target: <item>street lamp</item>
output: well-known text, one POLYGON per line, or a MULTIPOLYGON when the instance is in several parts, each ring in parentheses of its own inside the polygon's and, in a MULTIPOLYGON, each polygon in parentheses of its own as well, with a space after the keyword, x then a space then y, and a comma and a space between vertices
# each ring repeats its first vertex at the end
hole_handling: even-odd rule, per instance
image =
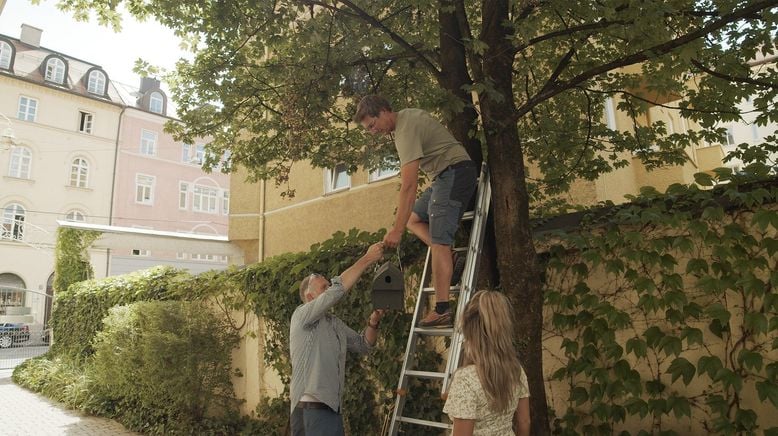
POLYGON ((8 117, 1 113, 0 112, 0 116, 5 120, 9 127, 4 128, 0 137, 0 150, 7 150, 15 144, 16 137, 15 136, 11 121, 8 117))

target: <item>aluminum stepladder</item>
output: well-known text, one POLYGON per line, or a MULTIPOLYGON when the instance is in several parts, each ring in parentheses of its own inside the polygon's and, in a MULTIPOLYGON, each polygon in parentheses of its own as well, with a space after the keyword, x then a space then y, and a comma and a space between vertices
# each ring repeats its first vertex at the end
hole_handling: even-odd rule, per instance
MULTIPOLYGON (((453 328, 418 328, 417 323, 424 315, 423 311, 426 306, 423 300, 434 294, 434 288, 427 286, 427 276, 431 271, 431 250, 428 249, 423 273, 417 297, 414 314, 398 385, 393 412, 388 434, 392 436, 396 436, 400 428, 400 424, 448 429, 452 428, 451 424, 408 417, 402 415, 406 399, 409 381, 413 378, 442 380, 442 392, 446 391, 452 375, 459 365, 462 348, 462 336, 460 330, 453 328), (413 369, 417 342, 421 336, 450 336, 451 340, 444 372, 413 369)), ((491 199, 491 188, 486 162, 481 167, 474 210, 464 213, 462 222, 473 220, 467 247, 454 247, 453 251, 466 251, 466 258, 460 284, 450 287, 450 294, 458 294, 455 322, 460 319, 466 305, 470 298, 477 279, 477 270, 482 249, 485 230, 491 199)))

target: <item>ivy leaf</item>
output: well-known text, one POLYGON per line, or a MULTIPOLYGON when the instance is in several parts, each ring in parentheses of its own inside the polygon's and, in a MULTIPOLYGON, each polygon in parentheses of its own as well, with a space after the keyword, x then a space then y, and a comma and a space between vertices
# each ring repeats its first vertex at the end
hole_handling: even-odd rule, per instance
POLYGON ((723 324, 727 324, 729 322, 731 314, 721 303, 714 303, 707 308, 705 312, 711 318, 718 320, 723 324))
POLYGON ((721 360, 716 356, 702 356, 698 361, 697 367, 697 371, 698 375, 707 374, 713 380, 715 376, 723 367, 721 360))
POLYGON ((668 357, 671 355, 679 356, 682 349, 682 344, 681 340, 677 337, 668 335, 661 339, 659 345, 662 350, 668 357))
POLYGON ((643 336, 646 338, 646 344, 652 348, 656 348, 659 344, 661 339, 666 335, 662 332, 660 328, 656 326, 652 326, 644 332, 643 336))
POLYGON ((756 334, 762 334, 768 332, 768 321, 766 317, 763 313, 757 312, 750 312, 745 315, 744 320, 744 326, 748 329, 752 330, 756 334))
POLYGON ((708 272, 708 264, 705 259, 697 258, 693 258, 688 261, 686 266, 686 270, 685 270, 687 274, 703 274, 708 272))
POLYGON ((696 173, 695 172, 694 177, 695 182, 701 186, 713 186, 714 182, 713 178, 710 174, 704 173, 696 173))
POLYGON ((668 368, 668 372, 672 374, 671 382, 675 382, 677 379, 682 377, 684 384, 688 386, 692 380, 695 374, 696 370, 693 364, 683 357, 679 357, 674 359, 668 368))
POLYGON ((686 327, 682 330, 680 338, 687 341, 687 345, 691 347, 692 345, 696 344, 703 345, 703 334, 701 330, 697 328, 691 327, 686 327))
POLYGON ((758 209, 754 214, 752 218, 752 223, 759 227, 760 230, 765 231, 769 225, 773 225, 775 227, 774 223, 778 222, 778 214, 774 211, 767 209, 758 209))
POLYGON ((570 401, 574 401, 576 405, 580 405, 585 402, 589 400, 589 396, 587 390, 582 387, 578 386, 573 389, 569 397, 570 401))
POLYGON ((682 397, 673 396, 668 399, 668 406, 670 410, 672 410, 676 418, 681 418, 685 416, 691 416, 691 406, 689 401, 686 397, 682 397))
POLYGON ((752 350, 742 349, 738 354, 737 361, 745 367, 757 372, 761 370, 763 363, 763 358, 761 354, 752 350))
POLYGON ((647 402, 639 398, 633 397, 625 401, 624 405, 628 412, 632 415, 639 414, 640 418, 644 418, 648 413, 648 406, 647 402))

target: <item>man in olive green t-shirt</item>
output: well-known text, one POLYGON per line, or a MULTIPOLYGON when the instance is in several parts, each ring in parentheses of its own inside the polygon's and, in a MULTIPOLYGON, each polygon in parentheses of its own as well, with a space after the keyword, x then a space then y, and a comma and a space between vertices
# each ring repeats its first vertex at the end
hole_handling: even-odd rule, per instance
POLYGON ((431 248, 433 282, 436 298, 435 309, 418 323, 423 327, 448 327, 454 325, 449 304, 449 289, 453 280, 454 264, 451 247, 460 220, 475 191, 477 175, 476 166, 464 148, 442 124, 425 111, 418 109, 403 109, 395 113, 386 99, 376 95, 369 95, 360 100, 354 120, 372 134, 388 134, 393 138, 400 162, 401 185, 395 223, 382 241, 389 248, 397 246, 406 227, 431 248), (419 170, 423 171, 432 179, 432 183, 417 201, 416 196, 419 170))

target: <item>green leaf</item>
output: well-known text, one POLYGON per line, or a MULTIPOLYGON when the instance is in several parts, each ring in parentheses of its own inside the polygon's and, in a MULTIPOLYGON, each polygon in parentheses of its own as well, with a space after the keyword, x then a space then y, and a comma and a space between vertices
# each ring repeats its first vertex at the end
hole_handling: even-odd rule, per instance
POLYGON ((697 328, 691 327, 686 327, 682 329, 680 336, 682 340, 686 340, 689 347, 695 344, 703 345, 703 334, 701 330, 697 328))
POLYGON ((767 209, 758 209, 754 214, 752 218, 752 223, 758 227, 761 231, 765 231, 769 225, 778 222, 778 214, 774 211, 767 209))
POLYGON ((761 354, 752 350, 742 349, 738 354, 737 361, 745 367, 757 372, 761 370, 763 365, 763 358, 761 354))
POLYGON ((721 360, 716 356, 701 356, 698 362, 697 367, 697 371, 698 375, 707 374, 709 378, 713 379, 716 375, 723 367, 721 360))
POLYGON ((627 354, 631 353, 635 355, 635 357, 646 357, 646 352, 647 350, 645 341, 639 338, 631 338, 627 340, 627 344, 626 351, 627 349, 627 354))
POLYGON ((756 312, 752 312, 746 314, 744 318, 744 326, 748 329, 752 330, 756 334, 762 334, 768 332, 768 321, 766 317, 763 313, 756 312))
POLYGON ((668 335, 662 338, 659 343, 659 346, 665 354, 669 357, 672 355, 679 356, 682 350, 682 343, 680 338, 673 336, 668 335))
POLYGON ((691 405, 688 399, 684 397, 671 396, 668 400, 668 406, 673 412, 676 418, 691 417, 691 405))
POLYGON ((665 335, 664 331, 663 333, 660 328, 656 326, 652 326, 645 331, 643 335, 646 339, 646 344, 652 348, 656 348, 660 343, 661 340, 665 335))
POLYGON ((727 324, 729 322, 731 314, 722 304, 718 303, 714 303, 708 307, 704 312, 711 318, 718 320, 723 324, 727 324))
POLYGON ((570 401, 574 401, 576 405, 580 405, 589 400, 589 396, 587 390, 582 387, 578 386, 573 388, 570 395, 570 401))
POLYGON ((677 357, 679 358, 674 359, 668 368, 668 372, 672 374, 671 382, 675 382, 677 379, 682 377, 684 384, 688 386, 695 374, 696 370, 695 366, 686 359, 681 357, 677 357))
POLYGON ((685 270, 687 274, 703 274, 708 272, 708 264, 706 260, 701 258, 693 258, 688 261, 686 266, 686 270, 685 270))
POLYGON ((695 182, 701 186, 713 186, 714 182, 712 176, 706 173, 696 173, 695 172, 694 177, 695 182))

